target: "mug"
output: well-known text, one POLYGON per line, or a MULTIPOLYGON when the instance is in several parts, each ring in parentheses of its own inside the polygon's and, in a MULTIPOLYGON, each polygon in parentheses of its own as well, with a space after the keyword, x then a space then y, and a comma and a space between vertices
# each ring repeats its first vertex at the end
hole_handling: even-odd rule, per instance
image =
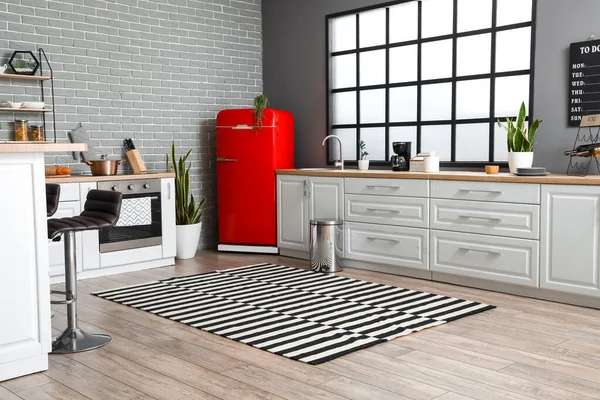
POLYGON ((0 73, 3 73, 1 74, 5 73, 8 68, 8 66, 9 65, 5 64, 1 66, 0 67, 0 73))

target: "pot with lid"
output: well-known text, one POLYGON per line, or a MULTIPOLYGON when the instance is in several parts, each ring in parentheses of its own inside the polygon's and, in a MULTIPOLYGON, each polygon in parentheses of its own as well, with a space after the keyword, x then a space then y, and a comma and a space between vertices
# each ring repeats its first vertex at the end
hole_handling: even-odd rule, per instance
POLYGON ((107 159, 108 155, 101 155, 101 160, 85 160, 84 162, 91 167, 90 168, 92 175, 97 176, 109 176, 117 174, 118 166, 125 160, 111 160, 107 159))

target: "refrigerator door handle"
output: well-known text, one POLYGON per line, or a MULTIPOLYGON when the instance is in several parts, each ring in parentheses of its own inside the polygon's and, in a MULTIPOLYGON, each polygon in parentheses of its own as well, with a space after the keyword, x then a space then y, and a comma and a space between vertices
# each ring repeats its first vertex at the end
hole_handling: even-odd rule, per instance
POLYGON ((247 125, 239 125, 231 127, 233 128, 231 129, 235 130, 250 130, 254 128, 254 127, 247 125))
POLYGON ((221 158, 220 156, 218 159, 217 157, 217 162, 237 162, 237 159, 221 158))

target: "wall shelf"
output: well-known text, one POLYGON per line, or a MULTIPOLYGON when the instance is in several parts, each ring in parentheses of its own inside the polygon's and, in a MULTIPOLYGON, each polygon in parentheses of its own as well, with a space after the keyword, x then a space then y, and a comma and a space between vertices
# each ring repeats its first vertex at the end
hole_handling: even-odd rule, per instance
POLYGON ((42 109, 36 108, 16 108, 4 107, 0 107, 0 111, 3 112, 51 112, 54 110, 51 108, 46 108, 42 109))
POLYGON ((27 75, 1 73, 0 76, 1 79, 13 79, 30 80, 43 81, 52 79, 52 77, 50 76, 27 75))

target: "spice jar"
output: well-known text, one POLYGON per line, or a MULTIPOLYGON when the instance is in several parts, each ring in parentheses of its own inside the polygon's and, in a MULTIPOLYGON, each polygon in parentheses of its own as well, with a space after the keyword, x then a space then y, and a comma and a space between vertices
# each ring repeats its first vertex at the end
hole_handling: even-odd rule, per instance
POLYGON ((29 140, 28 133, 28 124, 27 126, 28 121, 26 120, 16 120, 15 123, 15 140, 18 141, 27 141, 29 140))
POLYGON ((30 126, 31 130, 31 140, 34 141, 43 141, 45 140, 44 127, 41 125, 32 125, 30 126))

